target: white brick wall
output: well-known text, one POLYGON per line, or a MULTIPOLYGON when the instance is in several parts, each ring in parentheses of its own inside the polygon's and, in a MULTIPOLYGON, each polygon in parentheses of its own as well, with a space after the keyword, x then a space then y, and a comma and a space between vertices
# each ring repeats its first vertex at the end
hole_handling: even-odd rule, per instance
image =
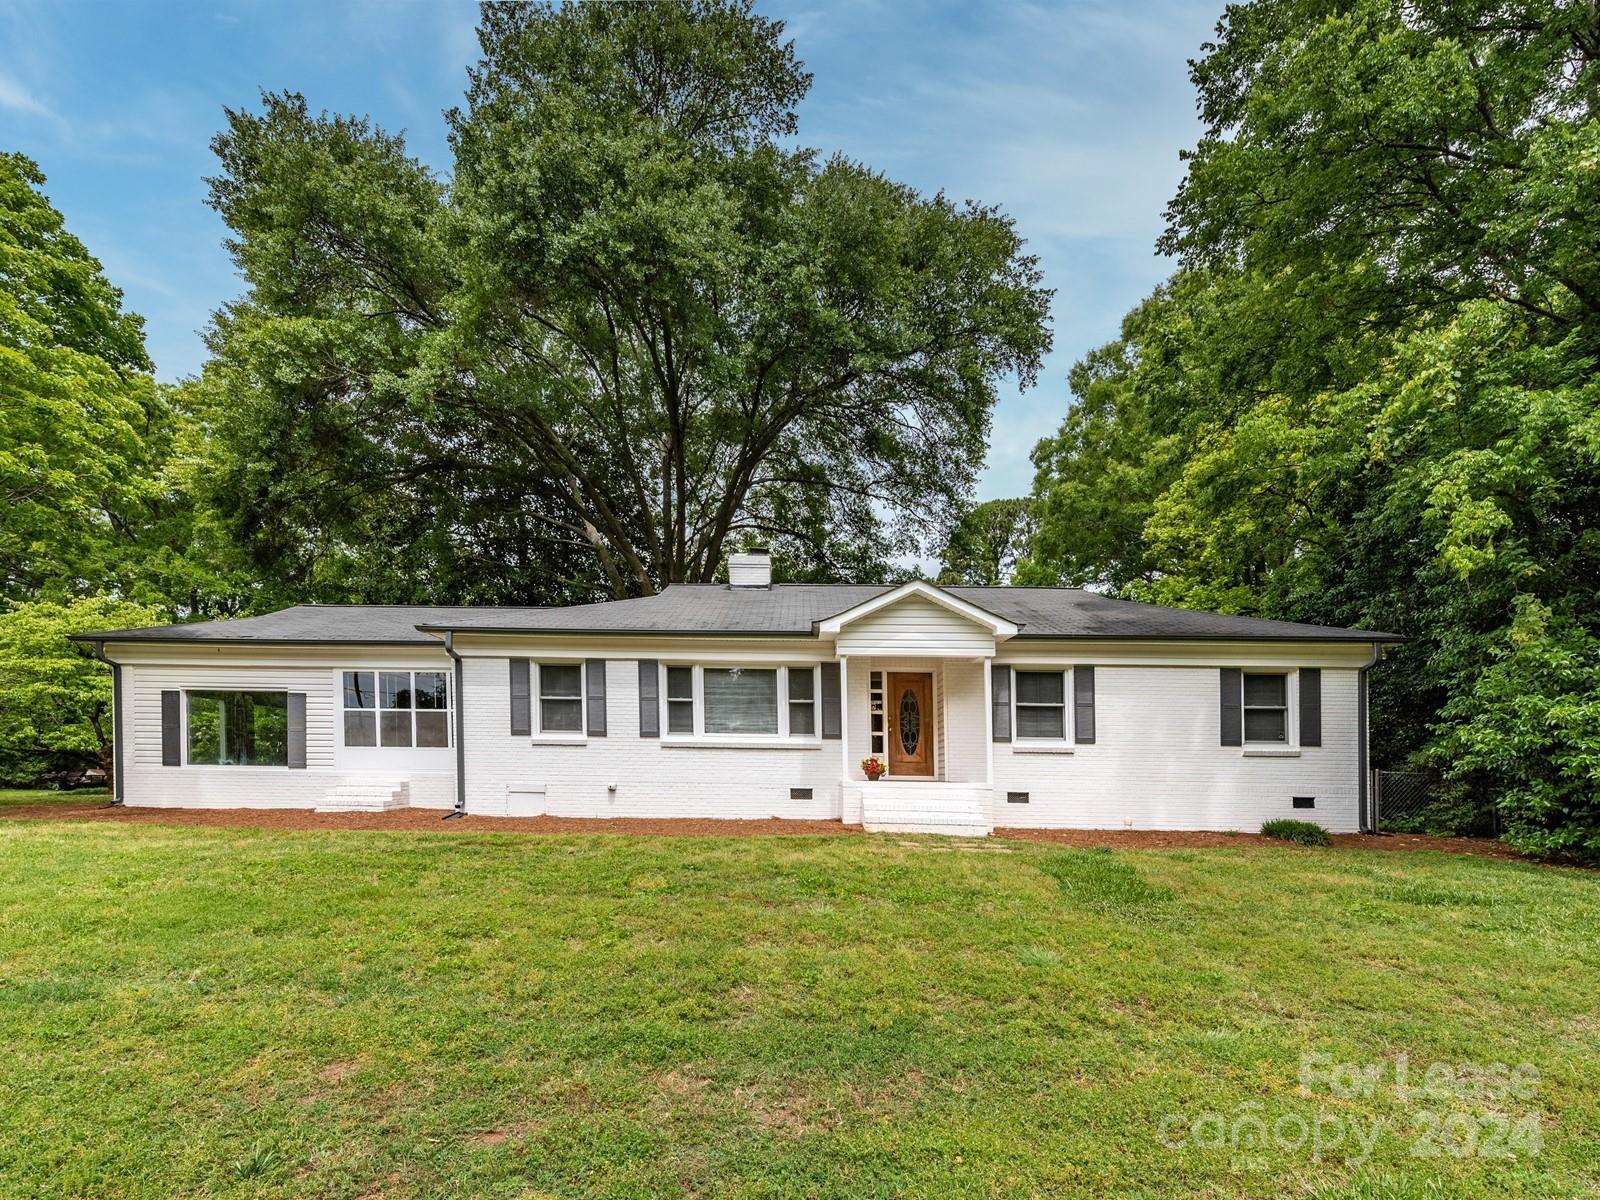
MULTIPOLYGON (((1029 753, 1020 744, 995 744, 992 816, 997 825, 1065 827, 1253 830, 1271 816, 1302 816, 1340 832, 1358 825, 1356 700, 1360 649, 1042 646, 1006 643, 1001 655, 1020 666, 1096 662, 1097 743, 1062 754, 1029 753), (1265 666, 1310 662, 1323 664, 1323 747, 1301 749, 1296 757, 1259 757, 1219 743, 1218 662, 1252 654, 1265 666), (1316 796, 1315 810, 1293 810, 1294 795, 1316 796), (1029 804, 1006 804, 1007 791, 1027 791, 1029 804)), ((503 811, 508 792, 525 792, 523 803, 559 815, 856 818, 840 778, 860 779, 859 761, 868 754, 868 676, 873 669, 931 670, 938 678, 940 756, 949 782, 983 782, 990 752, 984 682, 987 663, 956 658, 852 656, 846 683, 847 744, 825 740, 800 747, 688 745, 638 737, 638 657, 666 658, 675 647, 659 643, 597 647, 606 658, 608 737, 558 745, 509 734, 509 652, 477 645, 464 662, 468 807, 503 811), (812 788, 812 799, 790 799, 792 787, 812 788)), ((335 670, 346 667, 445 668, 450 661, 440 652, 358 648, 297 652, 204 648, 128 651, 125 660, 125 794, 129 804, 210 807, 308 807, 359 772, 339 769, 335 670), (303 691, 307 697, 307 769, 161 765, 160 692, 164 689, 243 688, 303 691)), ((364 774, 409 781, 414 805, 447 808, 455 801, 452 771, 416 769, 397 757, 394 768, 364 774)), ((771 662, 801 662, 830 651, 810 638, 749 652, 771 662)), ((530 657, 583 658, 584 646, 516 648, 530 657)), ((700 662, 741 653, 726 643, 683 652, 700 662)))
POLYGON ((468 810, 490 811, 504 804, 507 791, 543 789, 543 802, 524 798, 551 815, 590 817, 688 817, 832 819, 840 814, 840 741, 826 740, 800 748, 736 748, 671 744, 670 739, 640 739, 637 659, 607 659, 607 737, 585 739, 582 744, 548 744, 509 733, 509 659, 476 657, 465 660, 466 770, 468 810), (790 799, 791 787, 813 788, 811 800, 790 799))
POLYGON ((1220 746, 1219 683, 1217 667, 1097 666, 1096 671, 1096 744, 1071 746, 1071 754, 1027 753, 1021 743, 995 744, 993 820, 999 826, 1109 828, 1184 829, 1255 831, 1269 817, 1295 817, 1312 820, 1337 833, 1358 830, 1357 671, 1325 669, 1322 677, 1323 746, 1301 748, 1297 757, 1256 757, 1239 747, 1220 746), (1291 796, 1315 796, 1314 810, 1293 810, 1291 796), (1028 791, 1028 804, 1007 804, 1007 791, 1028 791))

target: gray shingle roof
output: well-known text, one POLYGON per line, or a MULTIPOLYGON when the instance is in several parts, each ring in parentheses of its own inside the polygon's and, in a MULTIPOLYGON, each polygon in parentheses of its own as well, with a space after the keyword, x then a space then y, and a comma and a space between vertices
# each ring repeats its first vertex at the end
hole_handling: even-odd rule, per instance
MULTIPOLYGON (((264 644, 303 643, 430 644, 439 632, 604 633, 651 633, 672 635, 810 635, 816 623, 892 589, 882 585, 776 585, 768 589, 735 589, 722 585, 675 585, 650 597, 557 608, 364 606, 298 606, 258 617, 80 635, 78 640, 264 644)), ((1019 626, 1020 638, 1063 638, 1280 641, 1401 641, 1393 634, 1215 614, 1122 601, 1074 588, 950 587, 947 591, 1019 626)))

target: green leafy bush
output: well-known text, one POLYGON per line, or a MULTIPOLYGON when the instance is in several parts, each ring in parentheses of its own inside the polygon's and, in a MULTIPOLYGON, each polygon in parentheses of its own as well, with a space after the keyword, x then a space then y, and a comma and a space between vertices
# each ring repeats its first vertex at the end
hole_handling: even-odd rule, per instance
POLYGON ((1493 652, 1494 660, 1472 688, 1452 697, 1443 710, 1450 724, 1436 754, 1449 775, 1493 788, 1507 841, 1526 853, 1567 857, 1586 863, 1600 863, 1600 639, 1577 619, 1562 616, 1530 596, 1520 596, 1511 627, 1493 652))
POLYGON ((1326 829, 1314 823, 1284 818, 1266 821, 1260 831, 1262 835, 1306 846, 1327 846, 1330 842, 1330 836, 1326 829))

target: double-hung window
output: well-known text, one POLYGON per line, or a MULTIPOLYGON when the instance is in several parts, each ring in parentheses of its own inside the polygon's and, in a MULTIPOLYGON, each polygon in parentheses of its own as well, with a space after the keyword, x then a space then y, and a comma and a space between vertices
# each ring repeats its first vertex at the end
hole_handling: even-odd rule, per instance
POLYGON ((692 735, 695 731, 694 670, 693 666, 669 666, 667 670, 667 730, 669 734, 692 735))
POLYGON ((810 736, 816 734, 816 679, 814 670, 789 667, 786 671, 788 703, 788 733, 792 736, 810 736))
POLYGON ((1260 743, 1287 744, 1288 722, 1288 699, 1287 676, 1281 673, 1261 674, 1244 673, 1242 678, 1243 696, 1243 735, 1245 743, 1260 743))
POLYGON ((582 733, 584 728, 583 717, 582 665, 577 663, 539 663, 537 669, 540 731, 546 733, 582 733))
POLYGON ((815 666, 705 666, 667 665, 665 695, 668 735, 727 737, 812 738, 817 735, 819 691, 815 666))
POLYGON ((1018 739, 1064 740, 1067 735, 1066 702, 1066 672, 1061 670, 1045 671, 1030 671, 1018 670, 1015 674, 1015 689, 1016 735, 1018 739))
POLYGON ((344 745, 348 747, 421 748, 442 748, 450 746, 448 677, 445 671, 392 671, 352 670, 342 672, 344 745))

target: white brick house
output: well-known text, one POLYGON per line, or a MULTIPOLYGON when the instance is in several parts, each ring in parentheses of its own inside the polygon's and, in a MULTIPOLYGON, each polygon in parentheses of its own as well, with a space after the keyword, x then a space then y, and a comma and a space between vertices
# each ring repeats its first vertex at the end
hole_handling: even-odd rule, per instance
POLYGON ((114 667, 118 798, 129 805, 349 809, 413 805, 470 814, 839 819, 873 828, 983 833, 996 826, 1253 830, 1271 816, 1302 815, 1338 832, 1367 829, 1365 673, 1394 635, 1157 608, 1070 589, 771 584, 766 555, 735 556, 731 585, 677 585, 651 597, 565 608, 298 607, 247 619, 80 635, 114 667), (871 755, 885 761, 887 777, 870 782, 860 766, 871 755))

